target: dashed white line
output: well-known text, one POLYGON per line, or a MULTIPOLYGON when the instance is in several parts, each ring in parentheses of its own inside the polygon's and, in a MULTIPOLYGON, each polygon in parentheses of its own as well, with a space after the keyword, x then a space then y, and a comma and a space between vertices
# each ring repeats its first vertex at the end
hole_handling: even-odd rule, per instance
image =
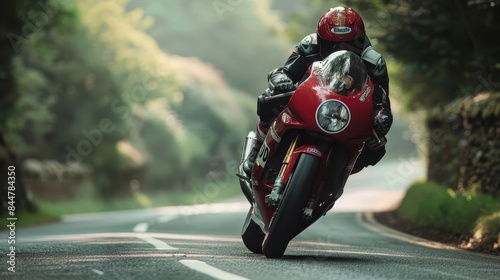
POLYGON ((151 244, 157 248, 155 249, 162 250, 168 250, 173 251, 178 250, 178 249, 169 245, 163 241, 160 240, 152 237, 140 235, 137 236, 137 237, 151 244))
POLYGON ((170 221, 178 218, 178 215, 170 215, 168 216, 162 216, 158 218, 158 222, 161 223, 166 223, 170 221))
POLYGON ((179 262, 188 267, 192 269, 212 277, 219 280, 249 280, 249 279, 241 276, 224 271, 209 265, 204 262, 196 260, 180 260, 179 262))
POLYGON ((101 271, 96 269, 92 269, 93 272, 101 276, 104 275, 104 272, 101 271))
MULTIPOLYGON (((147 222, 143 222, 136 224, 133 229, 134 232, 147 232, 149 228, 149 223, 147 222)), ((166 223, 172 220, 174 220, 178 218, 178 216, 176 215, 170 215, 166 216, 162 216, 157 219, 158 223, 166 223)))
MULTIPOLYGON (((178 249, 169 245, 163 241, 160 240, 149 236, 142 235, 138 235, 137 237, 151 244, 157 248, 155 249, 162 250, 167 250, 169 251, 178 250, 178 249)), ((133 229, 134 232, 142 233, 146 233, 149 227, 149 223, 147 222, 142 222, 137 224, 136 224, 133 229)), ((165 223, 178 217, 175 215, 173 216, 162 216, 157 220, 161 223, 165 223)))
POLYGON ((141 223, 140 223, 135 226, 134 225, 133 231, 136 232, 147 232, 148 228, 149 228, 149 224, 147 222, 143 222, 141 223))

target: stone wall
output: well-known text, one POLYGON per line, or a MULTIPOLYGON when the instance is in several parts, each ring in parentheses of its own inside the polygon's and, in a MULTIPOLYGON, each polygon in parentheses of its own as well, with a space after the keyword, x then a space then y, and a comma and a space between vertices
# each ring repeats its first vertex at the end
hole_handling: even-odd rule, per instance
POLYGON ((500 197, 500 93, 485 93, 476 96, 458 100, 443 108, 439 108, 430 112, 427 121, 427 126, 429 131, 428 170, 428 179, 454 190, 458 195, 470 190, 475 190, 500 197))
POLYGON ((73 162, 63 163, 53 160, 41 160, 29 158, 22 161, 23 177, 29 190, 35 199, 40 199, 48 201, 56 201, 74 199, 81 189, 84 183, 90 183, 90 171, 87 166, 79 162, 73 162))

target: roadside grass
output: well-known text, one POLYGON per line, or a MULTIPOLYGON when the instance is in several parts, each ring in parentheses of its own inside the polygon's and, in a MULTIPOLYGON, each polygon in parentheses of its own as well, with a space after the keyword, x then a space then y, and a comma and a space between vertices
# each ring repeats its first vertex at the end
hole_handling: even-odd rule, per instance
MULTIPOLYGON (((33 212, 22 211, 16 215, 17 218, 16 227, 25 227, 49 222, 58 221, 61 216, 71 214, 102 212, 151 208, 167 206, 190 205, 212 203, 226 199, 232 198, 242 194, 237 179, 231 179, 225 184, 206 184, 202 187, 193 189, 186 191, 165 191, 150 193, 142 192, 137 190, 133 192, 132 196, 125 198, 117 198, 106 201, 97 198, 89 191, 82 191, 75 199, 51 201, 38 199, 33 200, 36 207, 37 211, 33 212)), ((8 217, 0 217, 5 220, 8 217)))
POLYGON ((398 214, 403 218, 411 220, 419 226, 426 227, 431 227, 436 229, 465 237, 476 242, 490 244, 493 246, 500 246, 500 199, 473 191, 457 196, 454 192, 432 182, 419 182, 412 185, 408 190, 403 200, 398 209, 398 214))
MULTIPOLYGON (((16 214, 15 218, 18 218, 15 222, 16 226, 16 228, 22 228, 35 225, 47 223, 57 221, 59 220, 59 217, 48 213, 39 211, 33 212, 32 212, 23 211, 16 214)), ((1 217, 0 219, 5 220, 9 217, 1 217)))

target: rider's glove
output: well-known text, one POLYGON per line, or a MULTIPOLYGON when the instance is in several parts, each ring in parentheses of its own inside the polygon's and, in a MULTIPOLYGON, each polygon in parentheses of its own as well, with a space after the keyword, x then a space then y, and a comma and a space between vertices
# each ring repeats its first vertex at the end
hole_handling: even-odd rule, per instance
POLYGON ((270 77, 269 84, 269 88, 276 94, 278 93, 282 93, 290 91, 294 89, 294 84, 292 80, 285 74, 280 72, 276 72, 270 77))
POLYGON ((375 131, 379 137, 379 138, 383 138, 389 131, 391 127, 393 120, 392 115, 390 111, 385 109, 381 109, 375 116, 374 121, 374 127, 375 131))

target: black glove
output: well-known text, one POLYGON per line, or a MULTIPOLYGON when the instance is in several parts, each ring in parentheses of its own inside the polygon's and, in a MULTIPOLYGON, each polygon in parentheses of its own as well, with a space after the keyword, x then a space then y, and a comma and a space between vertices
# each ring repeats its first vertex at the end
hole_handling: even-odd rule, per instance
POLYGON ((375 131, 379 137, 379 138, 383 138, 389 131, 392 125, 393 120, 391 111, 385 109, 381 109, 375 116, 374 121, 374 127, 375 131))
POLYGON ((274 94, 287 92, 293 90, 294 88, 294 84, 292 80, 285 74, 280 72, 276 72, 271 76, 269 80, 270 88, 274 93, 274 94))

